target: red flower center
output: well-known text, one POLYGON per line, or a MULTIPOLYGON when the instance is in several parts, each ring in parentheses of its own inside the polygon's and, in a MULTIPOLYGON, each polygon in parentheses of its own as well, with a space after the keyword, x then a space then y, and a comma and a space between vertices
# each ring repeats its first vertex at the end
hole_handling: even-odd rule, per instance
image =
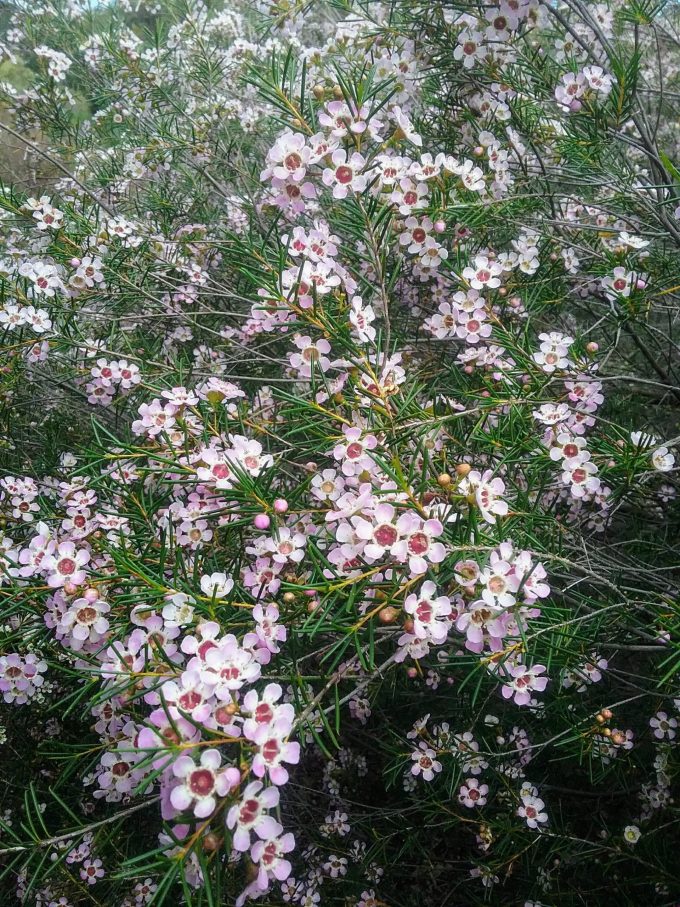
POLYGON ((417 555, 421 555, 428 551, 429 545, 429 540, 427 535, 422 532, 416 532, 408 538, 408 549, 410 553, 417 555))
POLYGON ((189 778, 189 788, 195 794, 200 797, 208 796, 214 788, 214 777, 212 771, 202 768, 192 772, 189 778))
POLYGON ((58 571, 63 575, 69 576, 76 572, 76 563, 73 559, 69 558, 63 558, 58 562, 57 567, 58 571))
POLYGON ((398 534, 394 526, 390 524, 382 524, 374 530, 374 537, 376 542, 383 547, 390 547, 395 543, 398 537, 398 534))
POLYGON ((351 182, 353 177, 353 172, 351 168, 343 165, 337 168, 336 173, 336 178, 339 183, 343 184, 347 184, 351 182))
POLYGON ((259 814, 259 802, 254 799, 250 799, 243 804, 240 810, 240 820, 242 824, 250 824, 255 821, 259 814))

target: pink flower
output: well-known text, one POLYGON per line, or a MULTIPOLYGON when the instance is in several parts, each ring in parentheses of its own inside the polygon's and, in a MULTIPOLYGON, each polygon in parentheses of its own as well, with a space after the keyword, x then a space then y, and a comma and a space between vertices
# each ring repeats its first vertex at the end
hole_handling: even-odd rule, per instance
POLYGON ((103 640, 109 627, 109 621, 103 616, 110 611, 110 607, 106 602, 96 599, 92 601, 85 598, 78 598, 71 605, 60 621, 60 629, 71 636, 70 647, 76 651, 82 648, 85 643, 98 643, 103 640))
POLYGON ((306 174, 306 167, 310 157, 310 150, 305 143, 305 138, 304 134, 287 131, 277 139, 267 155, 267 160, 270 166, 262 175, 262 179, 268 179, 272 176, 281 181, 291 181, 297 183, 301 182, 306 174))
POLYGON ((380 560, 386 553, 392 553, 400 538, 400 534, 395 521, 395 508, 389 504, 382 503, 375 507, 372 521, 359 517, 353 517, 353 522, 356 534, 359 539, 367 543, 364 549, 364 556, 372 561, 380 560))
POLYGON ((253 760, 252 769, 256 777, 261 778, 267 773, 273 784, 279 786, 287 783, 289 776, 288 772, 280 763, 298 764, 300 756, 300 747, 298 742, 286 742, 284 738, 290 733, 290 726, 287 720, 275 720, 271 724, 259 726, 251 739, 259 748, 253 760))
POLYGON ((490 260, 487 255, 477 255, 474 260, 474 264, 465 268, 461 274, 469 283, 473 290, 481 290, 486 287, 491 288, 496 288, 500 286, 501 281, 499 276, 502 272, 502 267, 498 262, 490 260))
POLYGON ((89 885, 95 885, 99 879, 104 877, 105 871, 103 868, 102 861, 99 859, 89 860, 91 859, 85 859, 79 871, 81 879, 89 885))
POLYGON ((281 686, 275 683, 268 683, 260 695, 256 690, 249 690, 243 698, 242 711, 249 716, 244 722, 243 729, 244 735, 247 739, 254 740, 257 733, 261 727, 268 727, 276 722, 278 728, 285 735, 291 731, 295 716, 294 707, 288 703, 278 703, 284 693, 281 686))
POLYGON ((306 537, 301 533, 291 531, 289 528, 283 527, 279 529, 276 537, 267 540, 266 546, 266 550, 270 552, 273 562, 282 565, 290 561, 294 563, 298 563, 302 561, 304 556, 304 550, 307 543, 306 537))
POLYGON ((466 641, 465 648, 474 652, 481 653, 486 642, 492 651, 500 651, 502 647, 502 641, 506 633, 506 614, 500 609, 489 606, 483 599, 470 603, 467 609, 460 614, 456 621, 456 629, 466 635, 466 641))
POLYGON ((469 778, 463 783, 459 789, 458 799, 461 804, 469 808, 472 808, 485 805, 487 801, 488 785, 480 783, 477 778, 469 778))
POLYGON ((434 750, 429 747, 425 741, 421 741, 417 750, 413 751, 411 756, 413 763, 411 770, 412 775, 417 776, 421 774, 425 781, 431 781, 435 774, 442 771, 442 764, 435 758, 436 754, 434 750))
POLYGON ((412 594, 407 597, 404 603, 404 611, 412 616, 414 626, 413 633, 417 638, 431 640, 436 646, 444 643, 451 625, 449 617, 452 611, 450 599, 443 595, 435 598, 437 590, 433 582, 427 581, 422 586, 418 594, 412 594))
POLYGON ((327 340, 322 339, 315 342, 308 336, 297 335, 292 340, 301 352, 291 354, 289 360, 292 367, 296 369, 301 377, 310 378, 312 371, 315 367, 322 372, 326 372, 330 366, 330 361, 327 356, 331 349, 330 345, 327 340))
POLYGON ((443 527, 440 521, 436 519, 431 519, 424 521, 416 514, 412 512, 407 512, 399 517, 396 524, 397 531, 401 537, 392 549, 392 555, 400 561, 408 561, 410 571, 412 575, 417 575, 427 572, 428 562, 436 564, 442 562, 446 555, 446 550, 443 544, 432 540, 443 533, 443 527))
POLYGON ((343 426, 343 433, 345 437, 345 441, 336 445, 333 450, 333 455, 336 460, 342 461, 341 469, 344 475, 349 477, 358 475, 365 471, 374 470, 375 464, 367 452, 373 450, 378 446, 378 439, 373 434, 364 434, 362 428, 343 426))
POLYGON ((291 863, 283 856, 295 848, 295 841, 292 834, 288 833, 279 837, 282 830, 281 826, 277 824, 277 830, 275 835, 264 840, 257 841, 252 845, 250 853, 254 863, 259 864, 258 885, 265 890, 271 877, 279 881, 283 881, 291 875, 291 863))
POLYGON ((277 787, 271 787, 264 789, 261 781, 255 781, 250 783, 243 791, 239 802, 231 807, 227 815, 226 824, 229 829, 233 830, 232 845, 238 852, 245 852, 250 848, 252 831, 261 839, 267 839, 276 837, 280 830, 280 826, 272 817, 265 814, 264 810, 273 808, 278 805, 280 795, 277 787))
POLYGON ((536 691, 541 692, 545 690, 549 678, 540 676, 546 672, 545 666, 537 665, 530 667, 519 664, 506 664, 502 668, 505 675, 505 682, 501 690, 503 698, 507 699, 514 698, 515 704, 520 706, 528 704, 531 699, 531 692, 536 691))
POLYGON ((90 553, 84 549, 77 550, 72 542, 62 542, 52 554, 46 555, 42 562, 42 570, 47 574, 47 584, 53 588, 58 588, 68 583, 74 586, 82 585, 87 577, 87 572, 82 568, 90 561, 90 553))
POLYGON ((233 788, 239 784, 240 778, 239 769, 232 767, 221 768, 221 755, 217 749, 209 749, 202 752, 198 765, 190 755, 180 756, 172 767, 173 774, 180 782, 171 791, 170 800, 173 807, 181 813, 191 808, 196 818, 206 818, 214 812, 218 797, 224 797, 233 788))
POLYGON ((522 802, 517 810, 517 814, 520 818, 524 818, 528 827, 532 829, 538 828, 540 824, 546 823, 548 819, 547 813, 543 811, 545 804, 540 798, 530 795, 522 796, 522 802))
POLYGON ((332 167, 325 168, 322 175, 322 180, 325 185, 333 188, 333 198, 338 199, 343 199, 347 197, 350 191, 361 192, 366 186, 368 180, 362 172, 366 162, 364 157, 356 151, 349 156, 344 150, 338 149, 332 153, 332 167))
POLYGON ((491 470, 487 470, 482 474, 473 469, 459 484, 459 492, 468 495, 474 495, 474 499, 481 513, 482 517, 487 523, 495 524, 497 516, 505 516, 508 512, 508 504, 499 498, 505 491, 505 485, 499 477, 494 478, 491 470))

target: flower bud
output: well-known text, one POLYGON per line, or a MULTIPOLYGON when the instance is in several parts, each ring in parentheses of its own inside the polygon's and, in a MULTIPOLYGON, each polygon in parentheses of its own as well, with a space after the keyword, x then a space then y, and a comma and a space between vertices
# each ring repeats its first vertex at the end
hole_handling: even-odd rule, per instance
POLYGON ((437 482, 442 488, 446 488, 451 485, 452 481, 452 476, 448 473, 442 473, 437 477, 437 482))
POLYGON ((265 530, 269 528, 271 521, 269 516, 265 513, 260 513, 255 516, 253 522, 254 526, 259 530, 265 530))
POLYGON ((470 472, 471 468, 470 464, 466 463, 462 463, 457 465, 455 469, 456 473, 459 477, 463 477, 467 476, 470 472))
POLYGON ((219 849, 222 843, 222 839, 213 832, 210 832, 203 837, 202 844, 203 850, 207 852, 213 852, 219 849))
POLYGON ((398 616, 399 612, 395 607, 391 606, 387 606, 380 611, 378 615, 379 621, 384 624, 389 624, 394 623, 398 616))
POLYGON ((284 498, 279 498, 274 501, 274 509, 277 514, 283 514, 287 512, 289 507, 288 503, 284 498))

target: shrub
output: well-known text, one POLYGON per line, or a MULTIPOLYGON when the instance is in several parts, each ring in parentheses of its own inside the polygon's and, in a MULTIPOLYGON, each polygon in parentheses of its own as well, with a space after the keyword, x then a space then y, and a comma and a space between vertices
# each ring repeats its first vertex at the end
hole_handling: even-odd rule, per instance
POLYGON ((7 902, 52 906, 164 904, 379 905, 675 903, 678 817, 671 790, 678 771, 677 445, 680 188, 676 165, 677 11, 652 2, 470 3, 236 4, 116 1, 93 9, 79 0, 25 4, 11 3, 2 42, 4 115, 0 129, 13 149, 25 148, 26 174, 3 186, 0 321, 3 333, 2 587, 5 786, 0 846, 7 902))

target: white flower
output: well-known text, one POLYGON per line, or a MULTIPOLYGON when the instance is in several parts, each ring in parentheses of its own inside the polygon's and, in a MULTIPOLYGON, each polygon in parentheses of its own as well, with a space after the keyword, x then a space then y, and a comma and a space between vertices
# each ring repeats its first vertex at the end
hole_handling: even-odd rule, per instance
POLYGON ((216 572, 209 575, 204 575, 201 577, 200 584, 201 589, 207 597, 214 597, 217 599, 222 599, 233 589, 234 583, 232 579, 223 573, 216 572))
POLYGON ((188 625, 193 621, 195 601, 185 594, 179 592, 168 596, 167 603, 163 608, 161 613, 168 627, 176 627, 188 625))
POLYGON ((623 838, 626 842, 630 844, 636 844, 640 838, 641 834, 640 830, 637 826, 633 825, 629 825, 624 828, 623 838))
POLYGON ((675 458, 673 454, 669 452, 668 447, 662 446, 651 453, 651 461, 654 468, 660 472, 667 472, 673 469, 675 462, 675 458))

